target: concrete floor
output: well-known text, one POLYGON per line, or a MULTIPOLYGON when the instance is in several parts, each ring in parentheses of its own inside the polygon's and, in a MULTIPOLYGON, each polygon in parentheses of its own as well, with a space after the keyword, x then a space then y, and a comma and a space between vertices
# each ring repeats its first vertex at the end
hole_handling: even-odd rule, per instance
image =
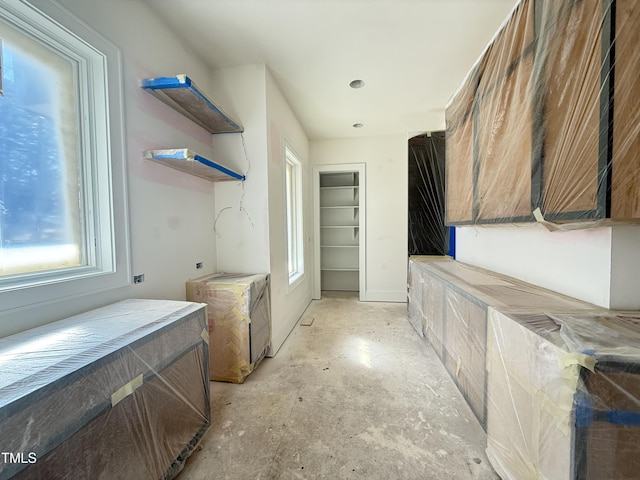
POLYGON ((265 359, 242 385, 212 382, 212 426, 203 439, 201 446, 188 460, 178 480, 197 479, 269 480, 282 479, 381 479, 498 479, 486 458, 484 432, 433 351, 408 323, 405 304, 359 302, 354 294, 323 292, 322 300, 312 302, 301 320, 314 319, 311 326, 298 325, 275 357, 265 359))

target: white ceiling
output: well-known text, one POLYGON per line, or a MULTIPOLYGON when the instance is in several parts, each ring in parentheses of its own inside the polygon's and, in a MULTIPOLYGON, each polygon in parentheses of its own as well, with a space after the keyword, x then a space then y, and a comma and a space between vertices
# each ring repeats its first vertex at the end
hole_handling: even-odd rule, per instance
POLYGON ((515 0, 148 0, 150 4, 204 61, 213 67, 219 67, 263 63, 267 65, 309 137, 313 139, 380 135, 444 129, 444 106, 514 6, 515 0), (348 83, 355 79, 365 80, 365 87, 353 90, 348 83), (364 128, 354 129, 353 123, 364 123, 364 128))

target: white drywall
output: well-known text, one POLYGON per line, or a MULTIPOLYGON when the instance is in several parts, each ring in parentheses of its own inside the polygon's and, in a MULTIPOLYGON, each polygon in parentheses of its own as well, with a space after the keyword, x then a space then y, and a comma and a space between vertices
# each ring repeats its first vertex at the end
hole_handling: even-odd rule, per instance
POLYGON ((311 301, 313 278, 313 249, 312 172, 309 156, 309 143, 306 134, 288 104, 268 69, 266 77, 268 138, 269 145, 268 156, 269 207, 270 230, 269 228, 272 301, 272 347, 269 354, 274 355, 287 337, 311 301), (291 288, 289 285, 285 191, 285 145, 293 150, 302 163, 304 244, 304 277, 291 288))
POLYGON ((608 308, 610 303, 612 228, 608 227, 567 231, 557 231, 551 232, 539 224, 511 226, 461 227, 456 228, 456 258, 460 261, 492 270, 585 301, 608 308))
POLYGON ((366 226, 366 287, 365 300, 370 301, 383 301, 406 302, 407 262, 407 165, 408 151, 406 135, 387 136, 318 140, 311 140, 311 159, 313 165, 321 165, 359 163, 366 163, 366 207, 367 211, 366 226))
POLYGON ((312 243, 308 245, 305 254, 306 277, 293 289, 289 289, 288 280, 284 172, 284 142, 294 150, 303 162, 304 200, 303 204, 306 238, 311 242, 311 213, 309 147, 306 135, 264 64, 214 69, 212 77, 213 89, 222 109, 242 120, 245 131, 243 135, 221 135, 214 137, 214 145, 219 161, 247 174, 244 184, 220 184, 216 189, 215 229, 217 240, 217 263, 220 271, 240 273, 271 273, 272 347, 268 355, 275 355, 311 300, 312 264, 312 243))
POLYGON ((133 0, 122 2, 107 2, 95 0, 59 0, 61 4, 112 43, 121 49, 123 68, 124 114, 128 175, 132 270, 133 274, 146 274, 144 283, 44 305, 36 305, 8 313, 0 318, 0 337, 128 297, 185 299, 185 282, 190 278, 214 272, 216 268, 215 250, 216 240, 213 229, 214 194, 215 184, 156 164, 141 158, 145 149, 188 147, 205 156, 213 155, 212 136, 140 88, 140 80, 149 77, 186 73, 205 91, 209 92, 210 70, 203 62, 182 45, 178 37, 170 32, 144 2, 133 0), (205 268, 196 271, 195 262, 203 262, 205 268))
POLYGON ((212 77, 212 91, 223 110, 241 122, 245 129, 243 134, 226 134, 213 136, 218 161, 245 174, 247 178, 243 183, 231 182, 216 185, 216 209, 209 214, 215 218, 215 226, 217 246, 217 263, 220 271, 238 273, 270 273, 269 252, 269 227, 267 161, 266 84, 264 64, 214 69, 212 77))
POLYGON ((627 226, 616 226, 612 228, 611 284, 611 308, 627 310, 640 310, 640 282, 638 278, 640 271, 640 226, 634 225, 627 226))

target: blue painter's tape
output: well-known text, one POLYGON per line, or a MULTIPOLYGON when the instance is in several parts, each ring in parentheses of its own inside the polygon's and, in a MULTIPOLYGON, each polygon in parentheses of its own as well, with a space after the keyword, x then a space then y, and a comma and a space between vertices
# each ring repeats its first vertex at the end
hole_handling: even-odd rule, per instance
POLYGON ((192 84, 189 79, 189 85, 185 87, 204 102, 210 110, 214 111, 217 114, 225 118, 225 120, 235 128, 235 129, 242 130, 242 127, 241 127, 223 112, 214 104, 192 84))
POLYGON ((456 251, 456 244, 455 240, 456 236, 456 232, 455 227, 451 226, 453 227, 449 227, 449 238, 448 255, 455 259, 456 251))
POLYGON ((640 426, 640 412, 628 411, 608 411, 607 416, 608 422, 615 425, 626 426, 640 426))
POLYGON ((148 79, 144 79, 141 84, 142 89, 153 91, 159 94, 164 90, 175 89, 184 89, 192 93, 197 99, 205 104, 207 108, 223 119, 235 130, 242 132, 243 128, 222 111, 208 98, 201 92, 188 76, 183 75, 172 77, 160 77, 148 79))
POLYGON ((181 81, 181 76, 176 76, 174 77, 160 77, 148 79, 144 79, 141 85, 143 88, 155 90, 157 89, 178 88, 192 87, 192 82, 190 78, 183 75, 184 81, 181 81))
POLYGON ((585 428, 592 425, 594 418, 594 409, 589 395, 583 392, 577 392, 574 399, 575 405, 575 424, 576 428, 585 428))
POLYGON ((194 157, 195 160, 205 165, 218 170, 236 179, 244 181, 246 177, 235 172, 205 158, 199 155, 195 154, 194 157))

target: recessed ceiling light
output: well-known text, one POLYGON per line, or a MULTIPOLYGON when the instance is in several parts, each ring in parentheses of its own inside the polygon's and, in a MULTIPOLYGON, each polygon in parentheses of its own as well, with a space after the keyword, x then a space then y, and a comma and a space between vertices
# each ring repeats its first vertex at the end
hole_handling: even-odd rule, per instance
POLYGON ((354 80, 349 83, 350 87, 355 89, 360 88, 362 88, 365 84, 365 82, 364 81, 360 79, 355 79, 357 80, 354 80))
POLYGON ((353 128, 362 128, 364 125, 361 123, 355 123, 354 125, 353 123, 353 128))

